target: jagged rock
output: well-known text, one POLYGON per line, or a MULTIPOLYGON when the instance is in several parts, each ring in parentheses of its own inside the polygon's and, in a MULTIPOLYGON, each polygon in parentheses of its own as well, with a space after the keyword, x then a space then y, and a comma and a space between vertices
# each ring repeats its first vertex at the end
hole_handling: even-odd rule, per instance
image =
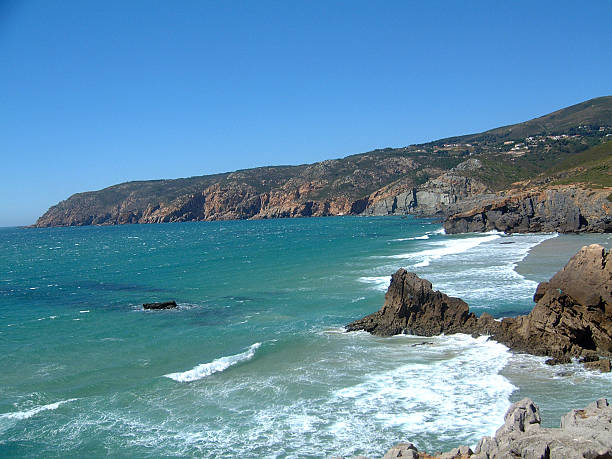
POLYGON ((387 452, 382 459, 394 459, 398 458, 407 459, 418 459, 419 457, 417 448, 411 443, 400 443, 395 445, 390 449, 387 452))
POLYGON ((603 373, 607 373, 611 372, 611 363, 609 359, 602 359, 598 360, 589 362, 585 362, 584 365, 587 368, 593 370, 597 370, 603 373))
POLYGON ((460 175, 457 171, 473 170, 482 166, 479 160, 472 159, 464 162, 449 171, 429 180, 420 186, 413 186, 406 189, 396 188, 378 190, 369 196, 367 205, 363 212, 364 215, 378 215, 409 214, 425 215, 429 216, 441 214, 451 205, 463 199, 489 192, 487 186, 477 179, 460 175))
POLYGON ((499 195, 482 195, 472 199, 463 200, 447 210, 448 215, 443 225, 447 234, 496 230, 506 232, 560 232, 564 233, 587 232, 612 232, 612 204, 608 199, 610 189, 597 190, 585 189, 574 186, 559 186, 542 190, 538 189, 524 190, 511 190, 499 195))
POLYGON ((154 310, 177 308, 177 303, 174 301, 169 301, 165 302, 147 303, 143 304, 143 309, 154 310))
POLYGON ((514 458, 537 459, 570 459, 575 458, 598 459, 610 459, 612 455, 612 409, 606 399, 600 399, 581 410, 573 410, 562 417, 560 428, 542 428, 539 408, 530 399, 526 398, 511 405, 505 416, 504 425, 499 428, 493 437, 484 436, 478 443, 474 451, 465 445, 442 454, 432 455, 419 451, 410 443, 396 445, 385 454, 384 459, 406 457, 421 459, 509 459, 514 458), (402 445, 410 445, 409 449, 402 445))
POLYGON ((563 356, 561 357, 546 359, 545 364, 552 366, 564 364, 568 364, 572 362, 572 359, 568 356, 563 356))
MULTIPOLYGON (((548 284, 541 284, 536 295, 538 302, 529 315, 495 321, 489 314, 483 314, 479 317, 469 311, 468 305, 460 299, 451 297, 433 289, 431 283, 403 269, 398 270, 392 277, 383 307, 378 311, 346 326, 347 331, 364 330, 377 335, 411 334, 429 336, 441 334, 464 333, 476 335, 487 335, 515 350, 532 354, 553 356, 558 363, 567 362, 572 357, 612 355, 612 257, 601 245, 593 245, 582 248, 548 284)), ((598 363, 598 368, 606 369, 605 364, 598 363)))
POLYGON ((545 293, 548 288, 549 284, 548 282, 540 282, 537 287, 533 297, 533 301, 536 303, 543 297, 545 293))
POLYGON ((388 336, 399 334, 410 334, 426 336, 432 336, 444 333, 467 333, 473 330, 478 320, 474 314, 469 312, 468 305, 460 299, 448 296, 438 291, 433 291, 431 282, 403 269, 399 269, 392 277, 391 284, 385 296, 385 303, 381 310, 362 319, 351 323, 347 327, 347 331, 364 330, 377 335, 388 336))

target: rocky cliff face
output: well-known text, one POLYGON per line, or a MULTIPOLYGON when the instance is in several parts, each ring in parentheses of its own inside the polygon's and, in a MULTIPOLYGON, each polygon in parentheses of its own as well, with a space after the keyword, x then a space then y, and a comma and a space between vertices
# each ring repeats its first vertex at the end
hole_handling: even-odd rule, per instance
POLYGON ((487 186, 480 181, 467 175, 472 171, 480 169, 482 165, 478 159, 469 159, 459 164, 448 172, 441 173, 436 177, 427 181, 422 185, 403 188, 395 184, 377 191, 367 198, 367 205, 364 211, 364 215, 396 215, 415 214, 425 216, 441 215, 452 205, 464 199, 490 192, 487 186))
POLYGON ((483 196, 462 202, 449 210, 450 214, 444 222, 445 231, 449 234, 468 232, 478 232, 494 230, 508 232, 608 232, 612 231, 612 203, 609 199, 612 189, 586 189, 576 186, 558 186, 545 189, 513 190, 494 196, 483 196))
POLYGON ((422 164, 397 152, 393 155, 378 153, 349 157, 342 160, 331 160, 309 165, 251 169, 232 173, 183 179, 125 183, 94 192, 80 193, 50 208, 36 223, 36 227, 57 226, 105 225, 131 223, 152 223, 209 220, 251 219, 358 214, 365 210, 365 197, 389 183, 400 179, 411 184, 422 164))
POLYGON ((438 453, 431 455, 420 451, 411 443, 401 443, 396 445, 385 454, 383 459, 401 458, 406 459, 498 459, 520 458, 541 459, 566 459, 575 458, 608 459, 612 457, 612 408, 606 399, 599 399, 583 409, 574 409, 561 418, 560 428, 542 428, 540 410, 530 399, 526 398, 511 405, 506 414, 504 424, 498 429, 493 437, 483 437, 478 443, 474 451, 469 446, 461 446, 445 453, 438 453))
POLYGON ((582 358, 590 366, 609 370, 612 351, 612 257, 600 244, 584 247, 547 283, 540 284, 533 299, 538 301, 529 315, 497 321, 487 313, 477 317, 471 313, 466 303, 457 298, 450 297, 438 291, 433 291, 431 283, 403 269, 398 270, 393 276, 381 310, 347 325, 347 331, 364 330, 377 335, 388 336, 402 333, 429 336, 444 333, 466 333, 476 335, 488 335, 515 350, 538 355, 551 356, 562 362, 572 357, 582 358))

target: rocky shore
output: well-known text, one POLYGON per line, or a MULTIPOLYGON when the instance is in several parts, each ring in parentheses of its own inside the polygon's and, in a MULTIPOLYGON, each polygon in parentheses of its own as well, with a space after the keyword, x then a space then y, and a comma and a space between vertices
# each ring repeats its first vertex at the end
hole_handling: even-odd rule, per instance
POLYGON ((461 201, 446 210, 447 216, 444 222, 444 228, 447 234, 496 230, 510 233, 515 232, 556 232, 567 233, 590 232, 612 232, 612 202, 608 199, 612 190, 608 188, 596 189, 584 188, 577 186, 557 186, 545 188, 535 188, 524 190, 512 190, 496 195, 483 195, 461 201))
MULTIPOLYGON (((393 275, 383 306, 380 310, 346 326, 347 331, 364 330, 380 336, 403 334, 430 336, 442 334, 465 333, 476 336, 484 334, 516 351, 549 357, 548 364, 570 363, 572 359, 577 359, 589 369, 609 372, 612 353, 612 254, 599 244, 582 247, 569 261, 566 266, 548 281, 539 284, 534 295, 535 308, 527 315, 497 320, 487 313, 476 316, 464 301, 433 290, 431 282, 401 268, 393 275)), ((389 450, 383 458, 442 459, 487 459, 512 458, 565 459, 569 458, 612 459, 612 408, 605 399, 600 399, 583 409, 571 411, 562 418, 560 429, 542 428, 539 409, 530 399, 524 399, 511 406, 506 415, 504 424, 493 437, 483 437, 473 451, 469 446, 461 446, 445 453, 428 454, 420 451, 412 443, 400 443, 389 450)))
POLYGON ((382 309, 346 326, 347 331, 363 330, 382 336, 405 334, 428 336, 441 334, 464 333, 476 336, 487 335, 516 351, 551 357, 549 363, 567 363, 573 358, 578 358, 590 368, 609 371, 612 352, 612 256, 602 246, 594 244, 582 248, 550 281, 539 284, 534 296, 535 306, 528 315, 497 320, 487 313, 477 317, 461 299, 451 297, 439 291, 434 291, 430 282, 400 268, 393 276, 382 309))
POLYGON ((606 399, 599 399, 583 409, 574 409, 562 417, 559 428, 545 428, 541 426, 541 418, 539 408, 530 399, 526 398, 511 405, 506 414, 504 425, 499 428, 493 437, 483 437, 473 450, 468 446, 459 446, 447 452, 430 454, 420 451, 411 443, 400 443, 394 446, 384 455, 383 459, 392 459, 396 458, 409 459, 507 459, 518 458, 541 459, 608 459, 612 457, 612 408, 606 399))

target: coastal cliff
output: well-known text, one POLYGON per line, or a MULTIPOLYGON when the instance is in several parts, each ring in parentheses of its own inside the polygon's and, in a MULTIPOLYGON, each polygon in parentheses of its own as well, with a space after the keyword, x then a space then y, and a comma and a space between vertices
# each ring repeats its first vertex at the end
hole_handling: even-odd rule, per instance
POLYGON ((465 333, 475 335, 487 335, 517 351, 552 357, 550 363, 560 363, 569 362, 571 358, 578 358, 589 367, 609 371, 612 354, 612 255, 598 244, 583 247, 550 281, 539 284, 534 297, 536 305, 528 315, 496 320, 486 312, 478 318, 461 299, 450 297, 440 291, 434 291, 430 282, 400 268, 393 276, 382 309, 346 326, 347 331, 364 330, 377 335, 388 336, 399 334, 409 334, 431 336, 440 334, 465 333))
POLYGON ((609 198, 612 192, 612 188, 592 189, 567 185, 540 189, 510 191, 494 197, 482 197, 461 203, 458 208, 469 208, 452 214, 444 220, 444 228, 447 234, 470 232, 483 232, 493 230, 510 233, 515 232, 558 232, 567 233, 590 232, 612 232, 612 203, 609 198))
POLYGON ((49 208, 33 226, 39 227, 125 224, 346 215, 405 215, 434 216, 440 218, 451 215, 447 223, 449 232, 486 230, 495 227, 505 228, 509 231, 563 231, 566 226, 571 231, 610 231, 608 210, 594 206, 580 210, 580 215, 588 220, 586 226, 568 202, 574 197, 553 198, 551 205, 538 205, 533 193, 527 203, 524 196, 513 191, 513 184, 522 180, 539 180, 548 187, 561 183, 581 183, 586 195, 575 196, 576 203, 603 187, 612 186, 609 169, 612 147, 612 95, 584 102, 529 121, 484 132, 396 148, 386 148, 317 163, 294 166, 263 167, 218 174, 168 180, 154 180, 122 183, 101 190, 77 193, 49 208), (557 225, 549 218, 545 226, 541 221, 551 215, 570 222, 557 225), (532 215, 529 210, 529 205, 537 207, 532 215), (571 214, 559 216, 567 209, 571 214))

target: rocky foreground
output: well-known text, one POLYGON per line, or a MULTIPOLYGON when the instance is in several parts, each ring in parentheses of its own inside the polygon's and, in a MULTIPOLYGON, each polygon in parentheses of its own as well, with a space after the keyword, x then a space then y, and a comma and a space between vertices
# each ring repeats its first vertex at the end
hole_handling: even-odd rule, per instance
POLYGON ((389 336, 397 334, 409 334, 427 336, 443 334, 464 333, 474 335, 487 335, 516 351, 551 357, 548 364, 569 363, 572 358, 577 358, 589 368, 610 371, 610 358, 612 354, 612 255, 598 244, 583 247, 549 282, 540 283, 534 296, 536 307, 527 315, 497 321, 487 312, 477 317, 464 301, 434 290, 430 282, 400 268, 393 276, 382 309, 346 326, 347 331, 364 330, 380 336, 389 336))
POLYGON ((572 459, 576 458, 597 459, 612 459, 612 408, 606 399, 597 400, 583 409, 573 410, 561 418, 560 428, 542 428, 539 408, 530 399, 526 398, 510 406, 505 416, 505 424, 498 429, 493 437, 483 437, 478 443, 474 451, 468 446, 460 446, 446 453, 428 454, 420 451, 411 443, 401 443, 396 445, 385 454, 383 459, 401 458, 406 459, 507 459, 519 458, 538 459, 572 459))
MULTIPOLYGON (((547 282, 540 283, 534 295, 535 307, 528 315, 498 320, 486 313, 477 318, 464 301, 434 290, 430 282, 402 269, 394 273, 382 309, 348 325, 347 331, 363 330, 382 336, 405 334, 428 336, 442 334, 465 333, 475 335, 487 335, 517 351, 549 356, 548 364, 568 363, 576 357, 588 368, 609 372, 612 353, 612 255, 600 245, 594 244, 583 248, 571 258, 567 265, 547 282)), ((563 417, 559 429, 542 428, 539 409, 531 400, 525 399, 512 405, 505 416, 505 423, 494 436, 482 438, 473 452, 468 446, 462 446, 443 454, 432 455, 419 451, 410 443, 398 444, 387 452, 383 458, 442 459, 467 458, 480 459, 517 458, 550 459, 584 458, 593 459, 612 459, 612 408, 604 398, 580 410, 573 410, 563 417)))

